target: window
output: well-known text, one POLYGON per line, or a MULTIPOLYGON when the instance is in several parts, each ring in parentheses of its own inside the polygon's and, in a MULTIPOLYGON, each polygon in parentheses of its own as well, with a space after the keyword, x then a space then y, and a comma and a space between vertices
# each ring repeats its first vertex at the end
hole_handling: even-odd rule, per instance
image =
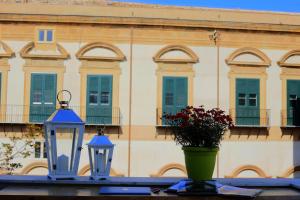
POLYGON ((113 82, 112 84, 113 76, 111 75, 88 75, 87 78, 87 86, 86 109, 86 120, 88 124, 111 124, 112 122, 112 108, 112 88, 113 82))
POLYGON ((108 105, 109 103, 109 96, 110 96, 109 92, 101 92, 101 105, 108 105))
POLYGON ((260 125, 260 106, 259 102, 260 86, 260 81, 261 80, 257 79, 238 78, 237 80, 236 78, 236 113, 235 117, 236 117, 235 121, 236 125, 260 125))
POLYGON ((292 95, 294 94, 290 95, 289 96, 289 101, 290 107, 293 107, 295 102, 297 99, 297 95, 292 95))
POLYGON ((97 105, 98 103, 98 92, 96 91, 90 91, 89 96, 89 104, 92 105, 97 105))
POLYGON ((43 146, 43 158, 47 158, 47 152, 46 147, 46 143, 44 141, 43 146))
POLYGON ((53 42, 53 30, 49 29, 39 29, 38 32, 38 41, 40 42, 44 42, 48 43, 53 42))
POLYGON ((45 142, 36 141, 34 145, 34 152, 35 158, 47 158, 47 156, 45 142), (42 145, 43 143, 43 147, 42 145))
POLYGON ((246 104, 246 94, 242 93, 239 93, 238 100, 238 105, 241 106, 245 106, 246 104))
POLYGON ((287 80, 287 98, 286 96, 287 102, 287 117, 286 115, 287 121, 287 125, 300 126, 300 118, 297 116, 300 116, 299 102, 300 92, 300 80, 287 80))
MULTIPOLYGON (((163 95, 162 103, 163 101, 162 109, 162 113, 176 114, 174 113, 176 113, 187 106, 188 102, 188 78, 186 77, 177 77, 165 76, 167 77, 163 77, 163 89, 162 93, 163 93, 162 97, 163 95)), ((165 124, 165 122, 163 119, 162 123, 165 124)))
POLYGON ((41 142, 35 142, 34 148, 35 152, 35 158, 40 158, 41 156, 41 142))
POLYGON ((170 106, 174 104, 173 102, 174 96, 173 98, 173 93, 167 92, 166 95, 166 103, 164 104, 169 105, 170 105, 170 106))
POLYGON ((249 106, 256 106, 257 104, 257 95, 255 94, 249 94, 249 99, 248 97, 249 103, 248 101, 249 106))
POLYGON ((29 118, 30 122, 39 122, 37 123, 43 122, 55 111, 56 99, 56 74, 47 74, 33 73, 32 75, 31 73, 30 104, 30 114, 29 118))

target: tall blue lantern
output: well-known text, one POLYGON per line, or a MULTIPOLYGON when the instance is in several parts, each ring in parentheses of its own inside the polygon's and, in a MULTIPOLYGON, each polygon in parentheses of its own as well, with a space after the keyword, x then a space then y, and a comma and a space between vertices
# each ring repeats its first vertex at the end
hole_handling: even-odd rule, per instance
POLYGON ((81 151, 85 124, 80 118, 73 110, 69 108, 69 103, 71 99, 71 93, 66 90, 61 90, 57 95, 57 99, 60 105, 60 108, 54 112, 44 124, 44 131, 46 147, 47 151, 48 167, 49 172, 48 177, 52 179, 74 179, 77 175, 80 158, 81 151), (69 94, 69 101, 60 100, 58 95, 64 93, 69 94))

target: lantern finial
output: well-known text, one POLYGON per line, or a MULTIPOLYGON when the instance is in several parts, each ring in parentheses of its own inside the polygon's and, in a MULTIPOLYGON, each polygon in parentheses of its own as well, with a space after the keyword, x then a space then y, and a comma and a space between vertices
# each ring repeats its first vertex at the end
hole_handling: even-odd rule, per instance
POLYGON ((57 99, 60 105, 61 109, 67 109, 69 108, 69 104, 72 98, 71 92, 67 90, 62 90, 58 92, 57 95, 57 99), (64 98, 65 95, 63 94, 68 94, 69 98, 70 99, 66 100, 64 98))
POLYGON ((105 126, 101 127, 100 126, 97 130, 97 135, 99 136, 103 136, 104 134, 105 126))

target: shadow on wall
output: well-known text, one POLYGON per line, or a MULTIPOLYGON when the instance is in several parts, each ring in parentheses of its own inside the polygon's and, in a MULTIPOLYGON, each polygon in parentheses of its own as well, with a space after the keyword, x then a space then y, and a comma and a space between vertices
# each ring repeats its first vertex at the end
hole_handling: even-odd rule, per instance
POLYGON ((287 177, 294 178, 300 178, 300 140, 299 135, 300 131, 298 128, 298 131, 294 133, 293 132, 294 137, 293 146, 293 164, 294 166, 289 169, 283 176, 287 178, 287 177))

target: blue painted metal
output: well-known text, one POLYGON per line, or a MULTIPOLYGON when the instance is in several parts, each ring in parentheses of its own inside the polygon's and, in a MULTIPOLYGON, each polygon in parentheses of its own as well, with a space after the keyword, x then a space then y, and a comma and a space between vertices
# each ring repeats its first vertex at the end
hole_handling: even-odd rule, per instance
POLYGON ((71 109, 58 109, 60 110, 56 110, 49 118, 46 122, 47 123, 69 123, 84 124, 84 123, 78 115, 71 109))
POLYGON ((114 146, 107 136, 94 136, 90 142, 89 141, 88 146, 93 147, 108 147, 106 148, 112 147, 114 146))

